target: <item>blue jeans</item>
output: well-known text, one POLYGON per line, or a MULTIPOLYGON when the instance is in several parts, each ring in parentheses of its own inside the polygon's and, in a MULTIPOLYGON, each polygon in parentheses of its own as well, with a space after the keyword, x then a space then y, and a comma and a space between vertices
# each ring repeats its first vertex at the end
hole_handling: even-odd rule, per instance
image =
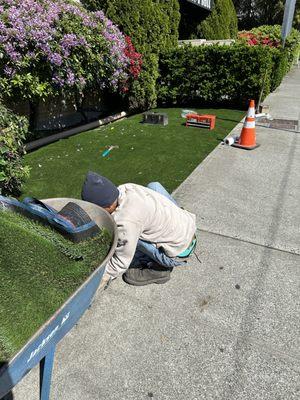
MULTIPOLYGON (((167 256, 162 249, 156 247, 153 243, 139 240, 137 244, 136 251, 133 259, 131 263, 131 267, 138 266, 146 266, 150 262, 156 262, 159 264, 168 268, 172 268, 178 266, 183 265, 187 262, 181 260, 177 260, 176 257, 172 258, 167 256)), ((147 187, 161 194, 166 197, 172 202, 177 205, 176 201, 172 197, 166 190, 159 182, 152 182, 147 185, 147 187)))

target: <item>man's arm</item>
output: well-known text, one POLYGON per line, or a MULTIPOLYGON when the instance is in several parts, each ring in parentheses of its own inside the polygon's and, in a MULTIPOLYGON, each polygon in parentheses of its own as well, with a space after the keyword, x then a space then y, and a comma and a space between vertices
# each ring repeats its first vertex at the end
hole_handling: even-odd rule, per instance
POLYGON ((123 221, 117 224, 118 243, 115 252, 106 267, 106 272, 110 277, 114 278, 119 276, 123 274, 128 268, 134 256, 136 249, 137 243, 141 233, 141 226, 138 224, 131 221, 123 221))

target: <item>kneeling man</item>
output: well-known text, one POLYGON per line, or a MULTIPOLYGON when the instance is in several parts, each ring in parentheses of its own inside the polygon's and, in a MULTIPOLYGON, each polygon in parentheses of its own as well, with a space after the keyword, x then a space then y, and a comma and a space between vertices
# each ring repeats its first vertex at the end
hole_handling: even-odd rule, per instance
POLYGON ((127 283, 135 285, 145 285, 153 283, 166 283, 170 278, 170 272, 174 266, 183 265, 183 259, 189 256, 195 247, 196 241, 195 233, 196 229, 195 215, 179 207, 174 200, 158 182, 150 184, 146 187, 131 183, 124 184, 117 187, 108 179, 93 172, 88 172, 82 190, 82 199, 100 206, 110 213, 117 224, 118 236, 118 243, 114 254, 106 267, 106 271, 103 281, 108 281, 122 275, 127 283))

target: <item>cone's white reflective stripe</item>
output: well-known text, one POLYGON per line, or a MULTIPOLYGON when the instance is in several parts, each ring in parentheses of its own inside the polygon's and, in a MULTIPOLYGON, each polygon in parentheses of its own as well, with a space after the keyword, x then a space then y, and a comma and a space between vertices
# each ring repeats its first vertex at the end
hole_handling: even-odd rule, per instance
POLYGON ((255 116, 255 108, 253 107, 249 107, 248 111, 247 116, 248 117, 254 118, 255 116))
POLYGON ((255 121, 247 121, 246 119, 244 126, 244 128, 255 128, 255 121))

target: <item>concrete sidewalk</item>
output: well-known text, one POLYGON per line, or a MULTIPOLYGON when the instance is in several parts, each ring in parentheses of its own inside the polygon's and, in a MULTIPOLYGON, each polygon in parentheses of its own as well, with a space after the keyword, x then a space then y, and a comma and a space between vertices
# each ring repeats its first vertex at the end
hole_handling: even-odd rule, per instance
MULTIPOLYGON (((92 307, 58 347, 55 364, 51 400, 138 400, 152 398, 162 400, 291 400, 300 398, 300 228, 299 200, 300 196, 300 133, 257 127, 257 139, 262 146, 251 152, 220 145, 206 158, 176 191, 176 199, 186 208, 198 214, 199 245, 188 266, 174 271, 171 281, 166 284, 139 288, 128 286, 119 278, 104 295, 98 295, 92 307)), ((264 103, 271 103, 271 116, 297 119, 300 109, 300 69, 294 69, 285 79, 282 85, 264 103)), ((15 400, 38 400, 38 369, 31 372, 14 390, 15 400)), ((241 125, 235 130, 240 133, 241 125)))

